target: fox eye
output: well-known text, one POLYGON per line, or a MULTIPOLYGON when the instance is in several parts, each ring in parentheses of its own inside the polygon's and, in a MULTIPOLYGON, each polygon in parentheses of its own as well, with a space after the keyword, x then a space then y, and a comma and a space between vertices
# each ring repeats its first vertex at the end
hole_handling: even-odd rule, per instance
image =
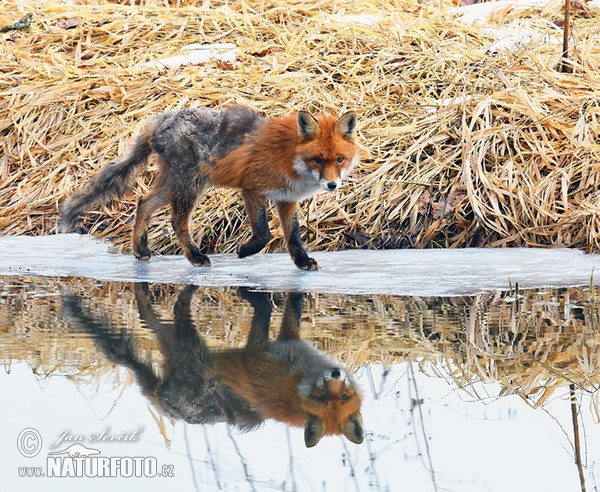
POLYGON ((342 393, 341 397, 343 398, 341 399, 346 401, 350 399, 350 395, 347 393, 342 393))
POLYGON ((318 401, 322 402, 326 401, 328 397, 327 394, 328 393, 322 393, 318 395, 317 398, 318 401))
POLYGON ((339 164, 342 164, 345 160, 345 158, 343 157, 338 157, 336 161, 338 165, 339 164))
POLYGON ((313 160, 315 164, 319 165, 317 166, 322 166, 324 162, 322 158, 318 157, 315 157, 313 160))

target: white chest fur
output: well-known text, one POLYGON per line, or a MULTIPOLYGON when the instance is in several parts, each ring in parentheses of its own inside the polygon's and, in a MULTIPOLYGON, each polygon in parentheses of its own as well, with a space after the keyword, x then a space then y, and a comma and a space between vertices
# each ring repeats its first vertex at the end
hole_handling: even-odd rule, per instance
POLYGON ((303 160, 297 159, 294 163, 293 167, 298 175, 298 179, 287 178, 286 186, 269 190, 264 193, 265 198, 277 202, 298 202, 310 197, 322 188, 319 183, 319 173, 313 169, 309 168, 303 160))

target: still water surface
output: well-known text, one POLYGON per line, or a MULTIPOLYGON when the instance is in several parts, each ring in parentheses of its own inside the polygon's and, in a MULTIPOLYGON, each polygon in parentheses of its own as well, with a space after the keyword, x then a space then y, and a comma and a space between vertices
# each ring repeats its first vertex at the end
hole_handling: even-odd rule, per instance
MULTIPOLYGON (((2 393, 0 463, 5 490, 128 490, 133 486, 148 490, 223 490, 350 491, 354 490, 467 491, 600 491, 600 338, 595 294, 586 288, 552 289, 485 293, 473 296, 449 297, 269 293, 242 289, 106 282, 77 278, 68 279, 0 277, 0 349, 2 393), (230 389, 242 385, 241 367, 221 355, 246 353, 243 364, 264 364, 264 340, 300 337, 300 359, 331 357, 350 387, 353 374, 362 393, 362 430, 356 422, 348 436, 326 436, 307 449, 305 429, 268 417, 270 401, 280 395, 275 377, 262 385, 272 393, 259 397, 230 389), (106 470, 117 476, 92 479, 76 476, 77 459, 91 466, 94 457, 108 458, 106 470), (68 475, 63 477, 19 477, 36 472, 68 475)), ((290 407, 299 405, 286 395, 290 407)))

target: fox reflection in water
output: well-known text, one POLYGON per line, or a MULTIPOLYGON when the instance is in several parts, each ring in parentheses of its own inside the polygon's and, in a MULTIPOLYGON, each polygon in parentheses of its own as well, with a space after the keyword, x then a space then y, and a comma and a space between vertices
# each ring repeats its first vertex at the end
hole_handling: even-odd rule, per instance
POLYGON ((267 293, 239 290, 240 296, 252 305, 254 312, 246 346, 240 349, 210 350, 193 321, 190 306, 196 287, 188 285, 182 289, 174 306, 174 322, 170 324, 160 319, 151 308, 147 284, 135 284, 135 292, 140 318, 155 333, 163 359, 159 373, 154 370, 151 360, 141 351, 132 332, 121 327, 113 327, 108 319, 95 317, 83 308, 81 300, 75 296, 64 296, 62 302, 64 315, 77 329, 92 334, 98 347, 111 362, 122 365, 133 371, 143 391, 166 415, 195 424, 229 423, 243 430, 252 430, 268 418, 304 428, 304 438, 307 448, 316 445, 324 435, 342 434, 353 443, 362 443, 364 436, 361 413, 361 397, 353 377, 334 360, 307 341, 300 340, 299 334, 303 295, 298 293, 287 294, 282 321, 277 340, 268 340, 272 305, 267 293))

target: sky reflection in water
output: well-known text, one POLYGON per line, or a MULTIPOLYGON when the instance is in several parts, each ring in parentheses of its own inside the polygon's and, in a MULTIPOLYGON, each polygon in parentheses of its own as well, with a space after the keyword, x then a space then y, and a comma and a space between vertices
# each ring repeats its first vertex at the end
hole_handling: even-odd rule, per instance
MULTIPOLYGON (((131 479, 19 478, 18 467, 45 466, 48 454, 78 441, 105 456, 150 456, 174 476, 134 479, 152 491, 174 486, 186 490, 454 490, 458 491, 567 490, 596 490, 600 485, 600 426, 598 422, 599 353, 598 316, 589 289, 579 288, 509 292, 445 298, 368 295, 361 296, 307 293, 302 302, 300 337, 355 374, 363 392, 362 414, 366 439, 359 445, 341 437, 324 437, 314 448, 306 449, 303 429, 268 419, 254 431, 245 432, 225 423, 206 425, 188 422, 207 401, 186 394, 186 382, 179 383, 187 414, 177 416, 152 394, 122 357, 133 345, 139 361, 151 360, 157 370, 167 356, 149 319, 169 329, 174 322, 174 307, 185 287, 167 284, 146 286, 89 280, 3 277, 0 281, 0 353, 4 366, 1 378, 5 403, 0 413, 4 443, 0 448, 0 457, 9 490, 76 490, 84 479, 88 490, 124 490, 131 487, 131 479), (22 429, 35 428, 43 438, 41 452, 34 458, 24 458, 15 445, 22 429), (65 299, 75 299, 84 314, 106 328, 101 334, 73 321, 73 307, 65 309, 65 299), (579 427, 578 453, 575 448, 574 423, 579 427), (140 292, 147 294, 147 304, 140 304, 140 292)), ((248 290, 200 288, 191 294, 189 317, 209 353, 244 345, 257 329, 256 308, 248 299, 248 290)), ((273 341, 285 319, 286 293, 264 294, 271 306, 270 337, 273 341)), ((225 414, 246 411, 238 400, 225 414)), ((264 336, 267 319, 259 327, 264 336)))

